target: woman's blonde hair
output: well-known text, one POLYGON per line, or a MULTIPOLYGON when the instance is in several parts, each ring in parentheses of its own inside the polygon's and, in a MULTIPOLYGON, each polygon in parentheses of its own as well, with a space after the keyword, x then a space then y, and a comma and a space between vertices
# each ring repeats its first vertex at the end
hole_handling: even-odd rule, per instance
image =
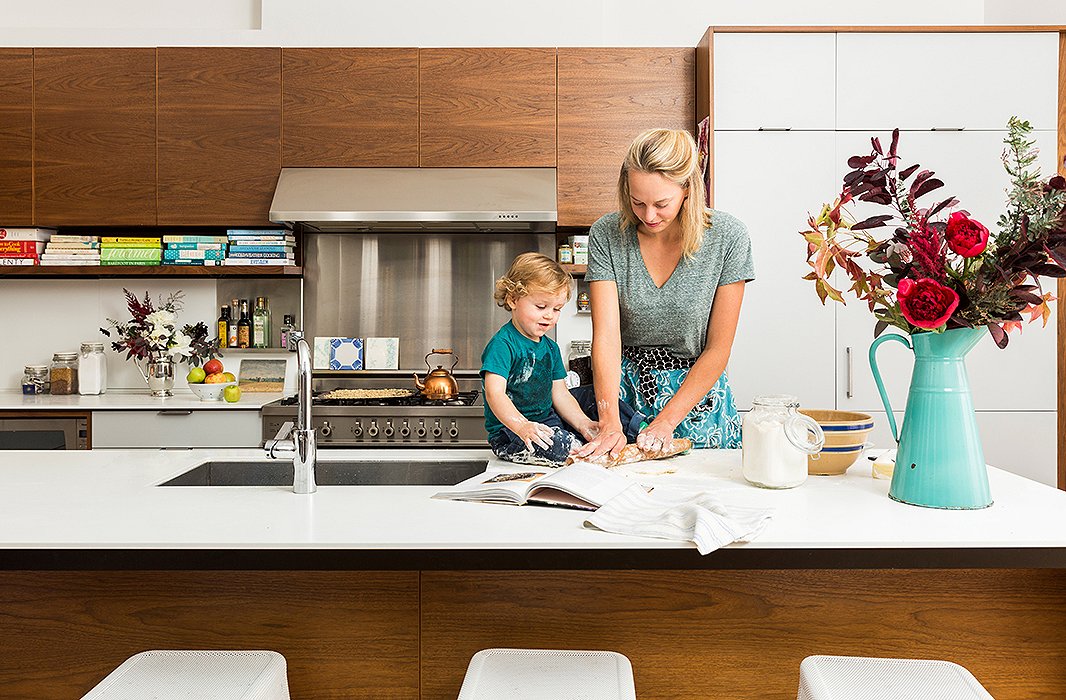
POLYGON ((528 252, 517 255, 506 274, 496 281, 494 296, 496 303, 503 308, 510 308, 510 304, 525 296, 538 291, 550 294, 554 294, 565 290, 569 301, 573 278, 554 261, 538 253, 528 252))
POLYGON ((698 150, 694 139, 686 130, 652 129, 639 134, 632 143, 620 169, 618 184, 619 223, 623 233, 629 226, 636 226, 641 222, 632 210, 629 176, 631 172, 657 173, 684 189, 685 197, 677 216, 681 228, 683 255, 690 258, 699 249, 705 229, 710 226, 711 211, 706 205, 705 187, 699 165, 698 150))

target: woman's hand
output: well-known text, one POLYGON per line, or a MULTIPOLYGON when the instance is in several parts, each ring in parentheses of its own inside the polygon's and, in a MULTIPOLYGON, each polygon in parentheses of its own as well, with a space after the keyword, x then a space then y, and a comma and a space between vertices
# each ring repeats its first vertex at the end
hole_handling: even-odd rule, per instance
POLYGON ((609 452, 612 457, 617 455, 620 450, 626 445, 626 439, 619 421, 605 425, 601 421, 598 425, 600 433, 588 443, 572 453, 577 457, 589 457, 598 456, 609 452))
POLYGON ((551 449, 553 438, 553 430, 549 427, 545 425, 527 420, 515 430, 515 434, 521 439, 530 451, 534 449, 533 445, 536 444, 546 450, 551 449))
POLYGON ((638 434, 635 441, 638 447, 645 452, 658 453, 665 452, 670 448, 674 435, 675 426, 660 416, 638 434))

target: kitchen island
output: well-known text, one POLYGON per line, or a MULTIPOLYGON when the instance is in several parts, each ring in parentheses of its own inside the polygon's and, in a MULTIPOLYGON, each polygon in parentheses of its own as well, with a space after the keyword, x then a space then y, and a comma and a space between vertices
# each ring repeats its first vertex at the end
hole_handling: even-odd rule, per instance
MULTIPOLYGON (((294 697, 455 697, 468 659, 478 649, 497 646, 613 649, 631 657, 640 697, 794 698, 799 660, 816 653, 945 658, 967 666, 997 698, 1065 697, 1066 680, 1066 494, 995 468, 989 471, 995 505, 983 511, 939 511, 898 504, 887 497, 888 482, 871 479, 865 463, 843 477, 813 477, 797 490, 769 491, 750 487, 739 477, 739 451, 698 451, 671 461, 675 474, 635 477, 661 485, 714 489, 728 504, 772 507, 776 516, 758 540, 700 557, 691 544, 622 536, 584 528, 581 511, 433 500, 434 486, 324 486, 308 497, 282 487, 158 487, 161 483, 208 459, 259 459, 258 450, 0 453, 1 588, 6 612, 0 624, 0 697, 72 697, 84 692, 128 655, 149 648, 271 648, 286 654, 294 697)), ((491 459, 488 451, 330 451, 320 459, 382 462, 491 459)))

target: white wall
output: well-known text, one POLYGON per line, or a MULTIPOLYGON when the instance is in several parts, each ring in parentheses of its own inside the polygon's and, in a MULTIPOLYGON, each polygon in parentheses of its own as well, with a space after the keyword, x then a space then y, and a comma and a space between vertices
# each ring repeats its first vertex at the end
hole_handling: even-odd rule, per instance
POLYGON ((862 3, 851 0, 763 0, 759 2, 690 0, 601 0, 597 1, 549 0, 522 3, 481 0, 450 2, 431 0, 385 3, 348 0, 186 0, 178 4, 137 0, 98 0, 89 4, 78 0, 0 0, 0 46, 145 46, 172 45, 373 46, 693 46, 708 25, 961 25, 1031 23, 1066 24, 1066 3, 1056 0, 897 0, 881 3, 862 3))

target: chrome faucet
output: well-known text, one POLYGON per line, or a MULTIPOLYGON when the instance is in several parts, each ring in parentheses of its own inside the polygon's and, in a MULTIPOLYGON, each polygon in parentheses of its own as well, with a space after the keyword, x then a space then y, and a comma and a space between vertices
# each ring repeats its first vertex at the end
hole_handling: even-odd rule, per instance
POLYGON ((290 421, 286 421, 272 440, 267 441, 264 448, 268 457, 272 459, 282 457, 293 461, 294 475, 293 492, 299 494, 310 494, 317 490, 315 471, 317 451, 316 433, 311 420, 312 386, 312 367, 309 347, 301 332, 292 330, 289 335, 288 346, 296 351, 299 377, 298 392, 298 413, 296 426, 290 421))

